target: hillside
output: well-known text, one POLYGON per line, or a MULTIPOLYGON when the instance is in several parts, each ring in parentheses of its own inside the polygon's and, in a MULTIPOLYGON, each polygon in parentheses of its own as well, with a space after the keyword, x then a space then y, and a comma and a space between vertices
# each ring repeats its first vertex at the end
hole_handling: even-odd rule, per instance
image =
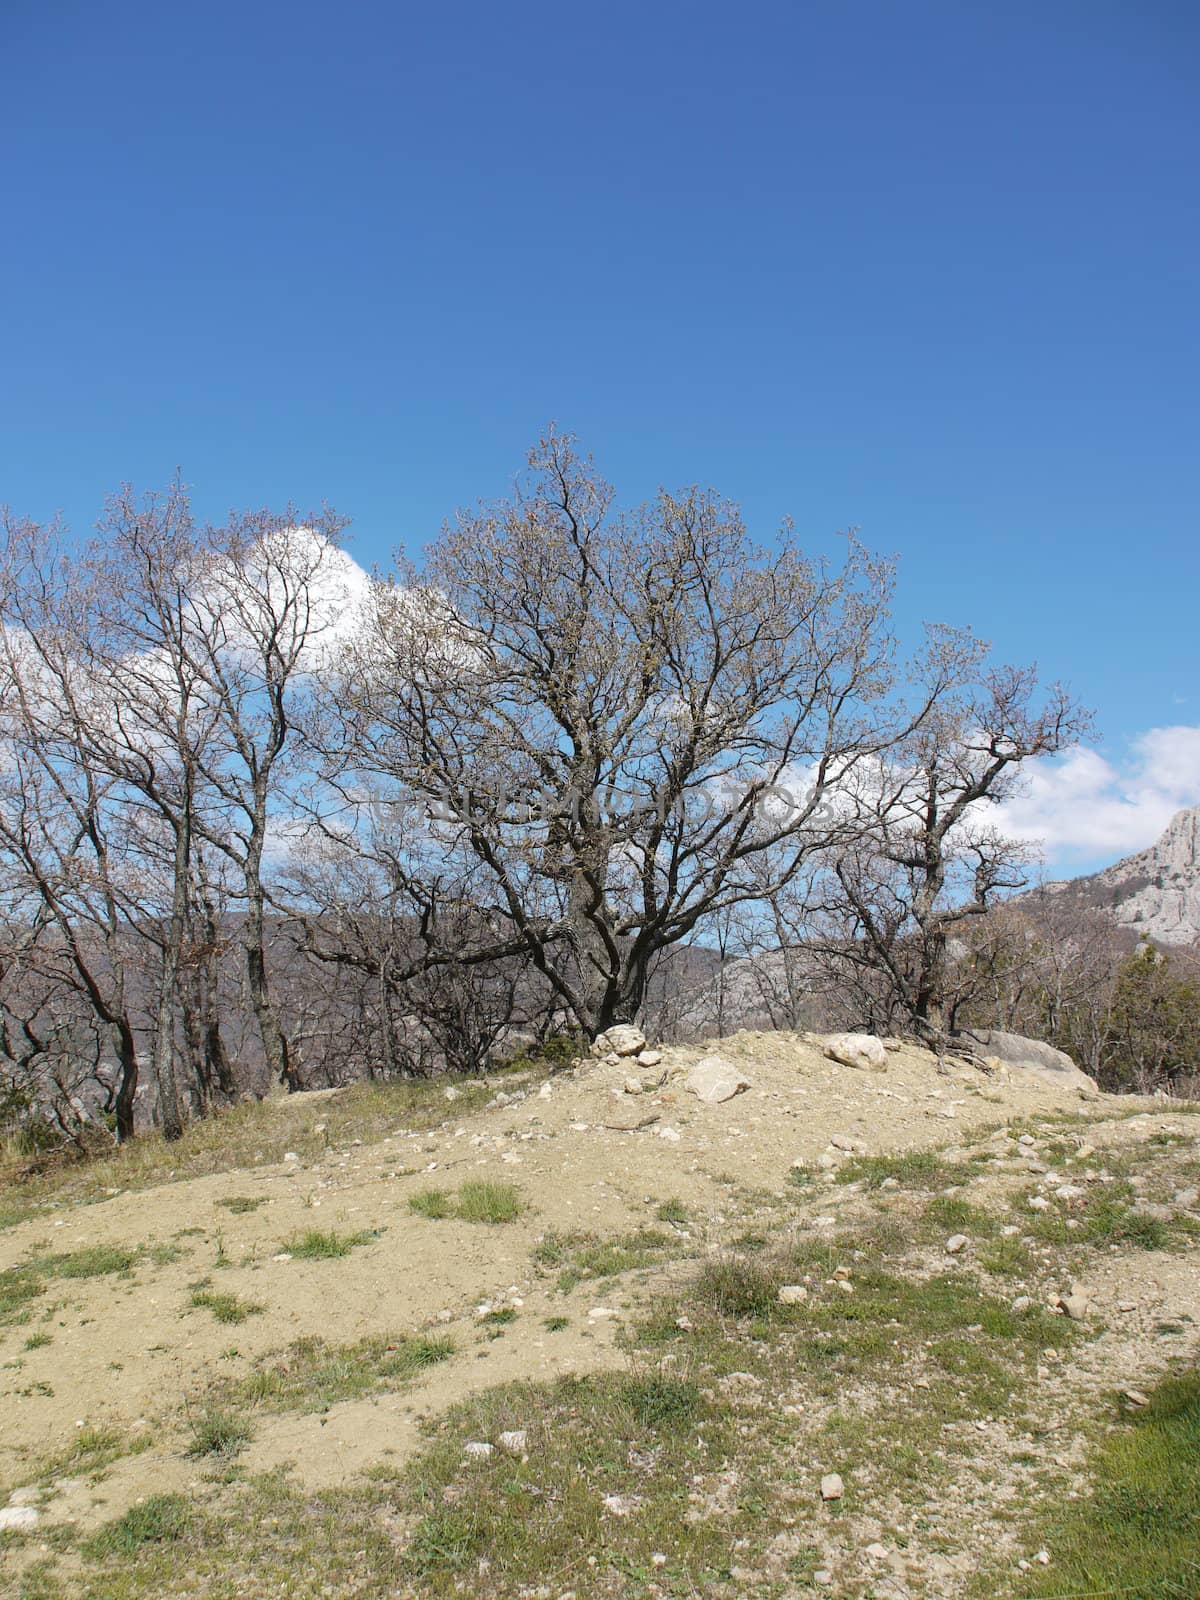
POLYGON ((1159 1377, 1193 1353, 1200 1316, 1196 1145, 1187 1108, 1105 1097, 1002 1066, 989 1073, 897 1045, 880 1072, 837 1066, 816 1036, 740 1034, 718 1048, 750 1086, 722 1104, 703 1103, 686 1086, 700 1050, 666 1049, 657 1065, 590 1060, 553 1079, 533 1070, 460 1085, 360 1085, 241 1108, 169 1149, 152 1141, 101 1168, 10 1186, 0 1195, 0 1471, 5 1595, 31 1600, 367 1595, 927 1596, 1040 1593, 1041 1550, 1058 1580, 1073 1570, 1054 1538, 1057 1513, 1089 1483, 1089 1451, 1159 1377))

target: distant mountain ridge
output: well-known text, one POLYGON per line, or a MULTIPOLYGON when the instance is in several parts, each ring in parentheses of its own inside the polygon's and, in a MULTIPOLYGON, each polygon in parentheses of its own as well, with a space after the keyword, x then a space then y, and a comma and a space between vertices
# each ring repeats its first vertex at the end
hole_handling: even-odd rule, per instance
POLYGON ((1200 805, 1177 812, 1155 844, 1090 876, 1047 887, 1079 894, 1089 903, 1110 908, 1119 926, 1162 945, 1183 946, 1200 942, 1200 805))

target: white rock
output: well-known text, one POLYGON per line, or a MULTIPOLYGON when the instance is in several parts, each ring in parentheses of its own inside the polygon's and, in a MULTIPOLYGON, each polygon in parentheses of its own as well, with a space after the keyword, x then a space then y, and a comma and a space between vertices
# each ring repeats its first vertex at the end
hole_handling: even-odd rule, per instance
POLYGON ((802 1285, 784 1285, 778 1290, 777 1301, 782 1305, 793 1305, 803 1303, 808 1298, 808 1289, 802 1285))
POLYGON ((0 1532, 9 1531, 27 1531, 33 1529, 39 1521, 39 1511, 32 1506, 18 1505, 0 1509, 0 1532))
POLYGON ((14 1490, 9 1497, 9 1506, 35 1506, 48 1496, 46 1491, 36 1486, 27 1486, 14 1490))
POLYGON ((719 1104, 732 1098, 750 1087, 750 1081, 731 1061, 719 1055, 712 1055, 704 1058, 695 1065, 686 1078, 684 1087, 702 1101, 709 1104, 719 1104))
POLYGON ((551 1083, 548 1081, 543 1083, 538 1091, 538 1098, 545 1100, 552 1098, 553 1091, 551 1083))
POLYGON ((498 1437, 498 1444, 504 1450, 513 1454, 520 1454, 525 1451, 527 1444, 527 1430, 521 1429, 502 1432, 498 1437))
POLYGON ((1175 1204, 1188 1209, 1196 1207, 1197 1203, 1200 1198, 1200 1191, 1193 1187, 1176 1190, 1172 1198, 1175 1204))
POLYGON ((640 1052, 637 1057, 638 1063, 645 1067, 652 1067, 661 1064, 663 1058, 660 1050, 648 1049, 640 1052))
POLYGON ((1081 1198, 1086 1195, 1087 1191, 1083 1186, 1072 1184, 1063 1184, 1055 1190, 1055 1197, 1063 1202, 1081 1198))
POLYGON ((606 1511, 613 1515, 620 1517, 627 1516, 637 1509, 641 1502, 638 1496, 625 1496, 613 1494, 604 1496, 602 1502, 606 1511))
POLYGON ((675 1128, 668 1126, 664 1126, 656 1130, 656 1136, 669 1142, 679 1142, 681 1135, 675 1128))
POLYGON ((966 1235, 960 1234, 955 1234, 946 1241, 945 1249, 948 1254, 956 1254, 960 1252, 965 1248, 969 1241, 966 1235))
POLYGON ((860 1033, 842 1033, 828 1036, 823 1044, 826 1057, 845 1065, 866 1070, 885 1070, 887 1065, 887 1051, 882 1041, 875 1035, 860 1033))
POLYGON ((597 1037, 593 1048, 597 1054, 612 1054, 618 1057, 636 1056, 647 1047, 647 1042, 641 1030, 635 1026, 620 1024, 612 1027, 597 1037))
POLYGON ((299 1162, 301 1158, 298 1153, 289 1151, 290 1152, 286 1152, 283 1159, 287 1162, 299 1162))
POLYGON ((852 1153, 855 1148, 855 1142, 849 1136, 841 1134, 835 1134, 831 1136, 829 1143, 836 1150, 848 1153, 852 1153))
POLYGON ((828 1473, 822 1476, 820 1483, 820 1490, 822 1499, 827 1502, 840 1499, 844 1494, 844 1484, 840 1475, 836 1473, 828 1473))
POLYGON ((1022 1313, 1028 1310, 1033 1303, 1032 1298, 1028 1295, 1021 1295, 1014 1299, 1011 1304, 1011 1310, 1015 1313, 1022 1313))
POLYGON ((490 1457, 494 1452, 494 1447, 490 1442, 482 1441, 470 1441, 464 1445, 464 1454, 468 1459, 477 1460, 484 1460, 490 1457))
POLYGON ((888 1552, 885 1546, 878 1542, 874 1542, 866 1547, 865 1553, 873 1559, 879 1560, 886 1559, 888 1552))
POLYGON ((1049 1209, 1050 1203, 1044 1196, 1038 1195, 1034 1195, 1028 1202, 1029 1208, 1038 1211, 1045 1211, 1049 1209))
POLYGON ((641 1095, 643 1091, 643 1087, 640 1080, 632 1077, 624 1080, 623 1089, 624 1093, 630 1095, 641 1095))
POLYGON ((1086 1296, 1080 1293, 1073 1293, 1060 1299, 1059 1303, 1062 1308, 1072 1320, 1084 1320, 1088 1314, 1089 1302, 1086 1296))

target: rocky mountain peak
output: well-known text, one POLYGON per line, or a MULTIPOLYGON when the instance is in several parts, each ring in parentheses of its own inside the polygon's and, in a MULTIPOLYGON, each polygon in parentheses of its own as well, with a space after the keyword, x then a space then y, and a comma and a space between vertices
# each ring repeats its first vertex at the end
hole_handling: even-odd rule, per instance
POLYGON ((1178 811, 1156 843, 1085 880, 1090 888, 1100 891, 1104 902, 1111 906, 1119 925, 1166 945, 1185 945, 1200 941, 1200 805, 1178 811))

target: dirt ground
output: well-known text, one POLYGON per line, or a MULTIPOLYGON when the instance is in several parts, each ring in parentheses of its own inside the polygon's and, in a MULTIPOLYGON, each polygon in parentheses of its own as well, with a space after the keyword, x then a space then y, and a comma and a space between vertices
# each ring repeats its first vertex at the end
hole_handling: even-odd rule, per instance
MULTIPOLYGON (((187 1415, 212 1385, 249 1372, 255 1361, 310 1334, 334 1343, 436 1330, 454 1338, 458 1353, 402 1390, 338 1404, 323 1413, 262 1415, 243 1461, 251 1471, 287 1462, 306 1486, 330 1485, 377 1461, 399 1464, 418 1442, 421 1420, 475 1389, 511 1379, 596 1369, 624 1361, 616 1336, 633 1303, 679 1266, 670 1264, 601 1284, 581 1282, 564 1300, 553 1275, 537 1270, 533 1253, 548 1231, 614 1236, 653 1226, 661 1203, 679 1199, 692 1217, 682 1241, 711 1246, 745 1225, 759 1192, 784 1190, 794 1161, 828 1169, 854 1152, 876 1154, 965 1142, 1030 1117, 1081 1115, 1093 1142, 1138 1137, 1170 1120, 1160 1103, 1137 1103, 1062 1089, 1013 1067, 988 1074, 962 1063, 941 1071, 932 1055, 909 1047, 891 1051, 884 1072, 849 1069, 824 1058, 819 1041, 790 1034, 743 1034, 708 1048, 663 1051, 664 1085, 633 1096, 622 1089, 636 1068, 592 1062, 543 1082, 500 1079, 492 1105, 459 1120, 448 1097, 445 1122, 432 1134, 397 1126, 382 1141, 134 1192, 43 1215, 0 1232, 0 1271, 39 1256, 103 1244, 141 1250, 175 1246, 174 1261, 141 1256, 131 1274, 49 1281, 34 1322, 0 1328, 0 1485, 19 1487, 48 1455, 67 1449, 83 1427, 149 1433, 150 1448, 118 1460, 100 1481, 67 1480, 45 1514, 87 1528, 114 1517, 141 1496, 198 1484, 201 1469, 183 1453, 187 1415), (529 1208, 515 1223, 488 1225, 413 1215, 409 1196, 431 1185, 451 1190, 468 1177, 516 1183, 529 1208), (751 1081, 749 1090, 720 1105, 704 1105, 683 1087, 680 1070, 715 1050, 735 1062, 751 1081), (286 1240, 312 1228, 378 1234, 338 1259, 287 1259, 286 1240), (265 1309, 232 1328, 190 1305, 189 1286, 202 1278, 265 1309), (482 1314, 510 1305, 521 1315, 503 1337, 488 1337, 482 1314), (220 1203, 236 1198, 263 1202, 239 1214, 220 1203), (52 1342, 27 1350, 30 1332, 45 1329, 52 1342), (544 1321, 566 1310, 570 1325, 549 1332, 544 1321)), ((1164 1312, 1200 1320, 1200 1280, 1193 1258, 1153 1255, 1100 1267, 1087 1287, 1097 1304, 1113 1308, 1113 1332, 1087 1349, 1098 1381, 1153 1366, 1164 1312)), ((802 1225, 818 1228, 856 1200, 853 1186, 830 1185, 817 1191, 802 1225)), ((312 1096, 312 1123, 320 1128, 324 1097, 312 1096)))

